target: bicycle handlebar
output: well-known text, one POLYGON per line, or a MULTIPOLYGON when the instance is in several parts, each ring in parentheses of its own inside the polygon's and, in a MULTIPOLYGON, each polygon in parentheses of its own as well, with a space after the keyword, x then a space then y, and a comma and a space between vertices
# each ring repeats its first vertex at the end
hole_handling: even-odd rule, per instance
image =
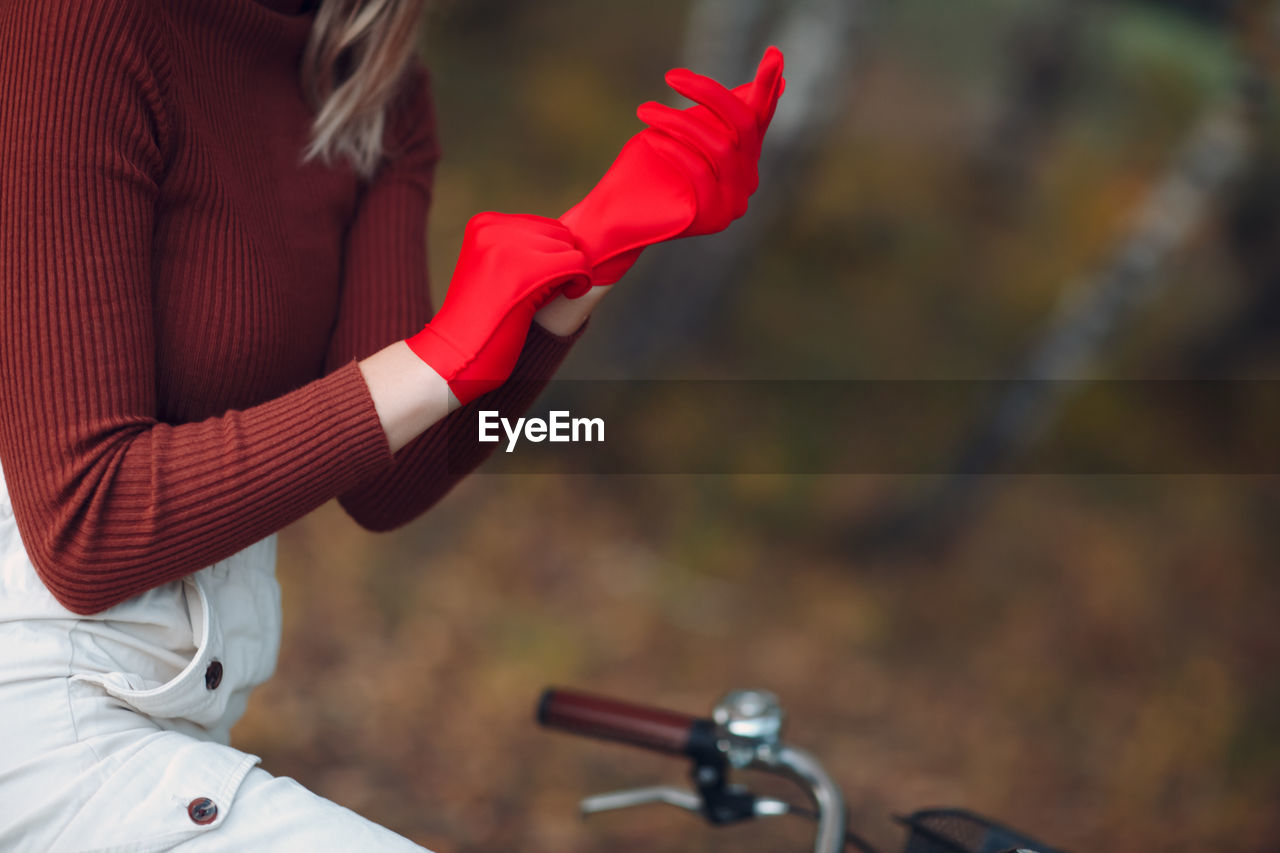
POLYGON ((636 746, 665 754, 688 757, 694 761, 693 777, 698 794, 661 786, 594 798, 592 811, 660 801, 692 810, 698 803, 705 818, 716 824, 795 811, 786 803, 756 796, 741 786, 727 784, 727 769, 754 769, 789 777, 804 788, 817 808, 818 829, 814 847, 815 853, 838 853, 846 839, 844 797, 835 783, 812 756, 779 740, 784 715, 776 696, 765 690, 732 690, 717 703, 712 718, 703 718, 570 690, 550 687, 543 692, 537 707, 537 723, 571 733, 636 746))
MULTIPOLYGON (((583 815, 660 802, 700 814, 711 823, 721 825, 753 818, 797 813, 817 820, 814 853, 839 853, 847 844, 871 853, 876 849, 847 829, 846 804, 840 788, 813 755, 780 740, 784 713, 776 696, 767 690, 732 690, 723 696, 708 719, 572 690, 546 688, 535 711, 537 723, 569 733, 636 746, 661 753, 693 759, 693 791, 665 784, 592 796, 580 804, 583 815), (780 799, 756 796, 744 786, 729 783, 728 770, 755 770, 788 778, 805 790, 817 810, 808 812, 780 799)), ((903 819, 914 831, 908 847, 914 851, 917 837, 931 849, 944 843, 955 850, 1005 850, 1020 844, 1019 851, 1051 850, 1010 829, 970 813, 953 810, 929 810, 903 819)))
POLYGON ((697 718, 686 714, 633 704, 582 692, 553 688, 547 688, 539 701, 536 718, 541 725, 580 735, 627 744, 667 754, 695 757, 706 744, 714 725, 711 720, 697 718))

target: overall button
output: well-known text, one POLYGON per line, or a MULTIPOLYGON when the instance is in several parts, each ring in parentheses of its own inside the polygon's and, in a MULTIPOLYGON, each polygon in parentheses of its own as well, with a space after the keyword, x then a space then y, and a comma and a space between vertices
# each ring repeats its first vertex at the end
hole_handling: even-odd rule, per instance
POLYGON ((215 659, 209 665, 206 670, 205 677, 205 682, 207 690, 214 690, 220 685, 223 674, 223 666, 221 662, 215 659))
POLYGON ((196 825, 206 825, 213 822, 217 817, 218 809, 215 803, 207 797, 200 797, 191 801, 187 807, 189 817, 196 825))

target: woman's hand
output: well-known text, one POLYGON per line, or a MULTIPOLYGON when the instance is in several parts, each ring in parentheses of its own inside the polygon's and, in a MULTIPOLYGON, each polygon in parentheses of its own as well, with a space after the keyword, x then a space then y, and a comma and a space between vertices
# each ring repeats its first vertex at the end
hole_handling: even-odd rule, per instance
POLYGON ((760 64, 755 81, 731 92, 710 78, 680 68, 668 72, 665 79, 672 88, 700 105, 682 110, 654 102, 643 104, 636 113, 654 132, 647 138, 651 145, 678 166, 688 179, 697 203, 693 221, 678 236, 692 236, 719 232, 746 212, 749 198, 759 186, 758 165, 764 136, 784 87, 782 54, 772 47, 760 64))
POLYGON ((460 405, 506 382, 517 360, 535 315, 566 283, 574 281, 583 288, 588 287, 590 265, 569 230, 557 220, 534 216, 485 213, 472 218, 465 231, 461 253, 443 303, 438 313, 421 332, 405 341, 412 351, 446 381, 460 405))
MULTIPOLYGON (((785 86, 782 52, 772 46, 764 55, 753 82, 731 91, 711 79, 680 68, 667 73, 666 80, 672 88, 699 104, 682 111, 652 102, 640 106, 638 116, 650 127, 630 139, 609 171, 587 197, 559 219, 577 236, 592 265, 592 284, 605 285, 617 281, 638 257, 643 247, 665 240, 721 231, 746 211, 748 200, 758 186, 758 165, 763 139, 785 86)), ((587 289, 577 286, 565 290, 568 296, 579 295, 587 289)))

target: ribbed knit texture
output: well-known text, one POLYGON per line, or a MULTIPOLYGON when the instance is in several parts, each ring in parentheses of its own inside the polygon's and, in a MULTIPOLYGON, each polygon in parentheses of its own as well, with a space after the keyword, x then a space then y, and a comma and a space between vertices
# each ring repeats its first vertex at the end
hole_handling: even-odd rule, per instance
MULTIPOLYGON (((417 64, 388 121, 388 164, 365 186, 346 162, 298 164, 312 118, 298 85, 298 62, 314 17, 303 0, 38 0, 0 0, 0 456, 24 544, 50 591, 74 613, 91 613, 221 560, 295 520, 334 496, 360 524, 386 530, 414 518, 451 488, 461 470, 457 457, 445 464, 451 438, 473 428, 477 406, 515 412, 528 406, 542 382, 514 382, 447 418, 393 458, 356 361, 418 330, 432 315, 426 274, 426 221, 437 151, 427 72, 417 64)), ((517 378, 546 380, 573 343, 534 327, 516 370, 517 378)), ((478 465, 491 445, 478 446, 466 463, 478 465)))

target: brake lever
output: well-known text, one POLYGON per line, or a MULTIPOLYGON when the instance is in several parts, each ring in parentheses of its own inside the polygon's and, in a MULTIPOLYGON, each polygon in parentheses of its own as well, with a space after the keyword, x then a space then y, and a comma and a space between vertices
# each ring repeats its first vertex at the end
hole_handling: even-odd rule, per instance
POLYGON ((580 812, 584 817, 594 814, 656 803, 670 805, 695 813, 701 813, 701 798, 694 792, 673 786, 649 786, 594 795, 583 799, 580 804, 580 812))
MULTIPOLYGON (((623 790, 595 795, 583 799, 580 804, 580 812, 583 817, 603 812, 653 804, 665 804, 696 814, 705 815, 704 799, 696 792, 673 786, 650 786, 641 788, 623 790)), ((733 793, 750 799, 750 813, 741 818, 778 816, 792 813, 792 807, 789 802, 769 797, 756 797, 739 788, 733 793)))

